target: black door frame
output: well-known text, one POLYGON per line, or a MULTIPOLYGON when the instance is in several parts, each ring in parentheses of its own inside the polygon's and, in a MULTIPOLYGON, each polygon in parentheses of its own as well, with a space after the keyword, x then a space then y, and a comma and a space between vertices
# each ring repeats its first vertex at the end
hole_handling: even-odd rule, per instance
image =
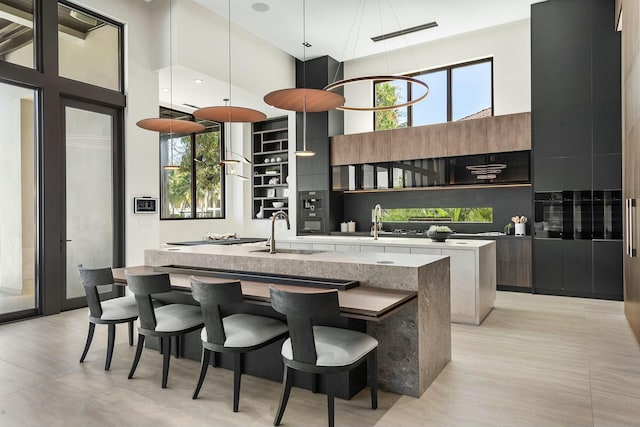
MULTIPOLYGON (((62 114, 60 110, 63 98, 114 108, 118 111, 117 117, 118 129, 114 134, 114 159, 119 159, 114 164, 114 191, 120 191, 114 198, 114 209, 120 209, 114 217, 115 225, 118 229, 114 245, 120 252, 114 259, 114 266, 122 266, 124 262, 124 111, 126 104, 126 97, 123 90, 112 90, 59 76, 58 39, 58 2, 49 0, 34 0, 34 69, 6 62, 0 60, 0 82, 36 89, 36 107, 37 207, 36 303, 37 309, 0 316, 0 322, 38 315, 58 314, 63 308, 62 300, 66 295, 66 262, 60 241, 65 235, 66 227, 62 194, 64 194, 64 135, 62 131, 62 114)), ((120 27, 120 87, 124 89, 124 25, 100 15, 101 20, 120 27)), ((71 6, 90 15, 96 15, 94 11, 87 10, 66 0, 60 0, 59 3, 71 6)))
MULTIPOLYGON (((63 263, 62 268, 65 274, 64 284, 61 296, 61 310, 67 310, 87 306, 85 296, 68 299, 66 295, 67 240, 66 231, 67 218, 66 205, 66 120, 65 112, 67 107, 108 115, 112 118, 111 130, 113 139, 112 148, 112 216, 113 248, 112 257, 113 267, 123 267, 125 260, 124 211, 124 138, 122 109, 101 105, 91 102, 83 101, 66 97, 60 97, 60 139, 62 153, 60 157, 61 161, 61 179, 62 177, 60 204, 62 225, 60 229, 60 249, 63 263)), ((112 292, 101 294, 102 298, 108 298, 122 295, 123 291, 121 286, 114 286, 112 292)))

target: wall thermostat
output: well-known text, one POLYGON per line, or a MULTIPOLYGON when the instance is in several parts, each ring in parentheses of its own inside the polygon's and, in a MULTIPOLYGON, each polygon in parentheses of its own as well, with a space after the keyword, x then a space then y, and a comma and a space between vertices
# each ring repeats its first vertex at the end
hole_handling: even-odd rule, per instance
POLYGON ((158 212, 158 199, 151 197, 134 197, 134 214, 154 214, 158 212))

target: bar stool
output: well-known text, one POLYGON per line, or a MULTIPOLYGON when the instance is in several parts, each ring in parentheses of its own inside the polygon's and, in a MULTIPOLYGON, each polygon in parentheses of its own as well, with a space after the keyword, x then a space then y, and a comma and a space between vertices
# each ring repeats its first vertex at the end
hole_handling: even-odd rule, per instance
POLYGON ((116 324, 128 323, 129 345, 133 346, 133 322, 138 316, 138 310, 135 299, 131 297, 123 297, 102 301, 97 287, 104 285, 115 285, 111 267, 92 269, 88 269, 79 264, 78 271, 80 279, 85 291, 89 312, 89 327, 84 350, 80 359, 80 364, 84 361, 91 345, 96 324, 108 324, 108 337, 105 370, 109 370, 111 364, 116 332, 116 324))
POLYGON ((366 361, 371 393, 371 408, 377 410, 377 340, 367 334, 342 328, 314 325, 316 323, 338 319, 340 313, 338 299, 338 293, 335 289, 328 292, 308 293, 290 292, 270 287, 271 305, 278 312, 286 315, 290 333, 290 337, 283 344, 281 352, 285 367, 283 381, 283 391, 281 401, 274 422, 275 427, 280 425, 290 393, 292 384, 293 370, 325 375, 326 380, 328 411, 328 425, 334 427, 334 403, 333 374, 351 370, 366 361))
POLYGON ((132 379, 140 359, 146 336, 160 337, 163 357, 162 388, 166 388, 167 384, 171 350, 171 339, 199 329, 204 326, 200 308, 194 305, 180 304, 169 304, 158 307, 153 306, 151 295, 169 292, 172 290, 168 273, 145 275, 136 275, 125 271, 129 288, 135 296, 139 313, 138 342, 135 355, 128 378, 132 379))
POLYGON ((210 360, 211 352, 215 352, 230 353, 234 354, 234 388, 233 411, 238 413, 243 354, 266 346, 286 336, 288 332, 287 325, 279 320, 273 318, 250 314, 235 313, 223 318, 220 311, 221 305, 242 303, 243 299, 242 291, 240 282, 216 283, 206 283, 191 277, 191 285, 194 299, 200 302, 205 325, 201 335, 203 347, 200 375, 196 388, 193 395, 193 399, 197 398, 204 380, 210 360))

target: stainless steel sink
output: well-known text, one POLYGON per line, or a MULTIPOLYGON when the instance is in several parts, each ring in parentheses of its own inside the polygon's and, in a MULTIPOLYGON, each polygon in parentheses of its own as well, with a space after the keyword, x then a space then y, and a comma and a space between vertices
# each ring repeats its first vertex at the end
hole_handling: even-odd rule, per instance
MULTIPOLYGON (((324 251, 308 249, 295 249, 281 248, 277 248, 276 253, 294 254, 305 255, 309 255, 326 252, 324 251)), ((250 252, 254 252, 269 253, 270 249, 266 249, 254 250, 250 252)))

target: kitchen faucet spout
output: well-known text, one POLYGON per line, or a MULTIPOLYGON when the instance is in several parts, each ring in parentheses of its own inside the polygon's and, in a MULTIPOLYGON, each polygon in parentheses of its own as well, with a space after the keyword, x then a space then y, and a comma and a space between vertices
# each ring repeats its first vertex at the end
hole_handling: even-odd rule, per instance
POLYGON ((281 217, 286 220, 287 229, 290 229, 290 223, 288 214, 281 210, 273 214, 271 221, 271 230, 270 247, 269 254, 276 254, 276 244, 274 235, 275 231, 275 220, 281 217))
POLYGON ((381 227, 381 219, 382 211, 381 206, 380 204, 376 204, 374 208, 374 217, 373 234, 374 240, 378 240, 378 236, 380 225, 381 227))

